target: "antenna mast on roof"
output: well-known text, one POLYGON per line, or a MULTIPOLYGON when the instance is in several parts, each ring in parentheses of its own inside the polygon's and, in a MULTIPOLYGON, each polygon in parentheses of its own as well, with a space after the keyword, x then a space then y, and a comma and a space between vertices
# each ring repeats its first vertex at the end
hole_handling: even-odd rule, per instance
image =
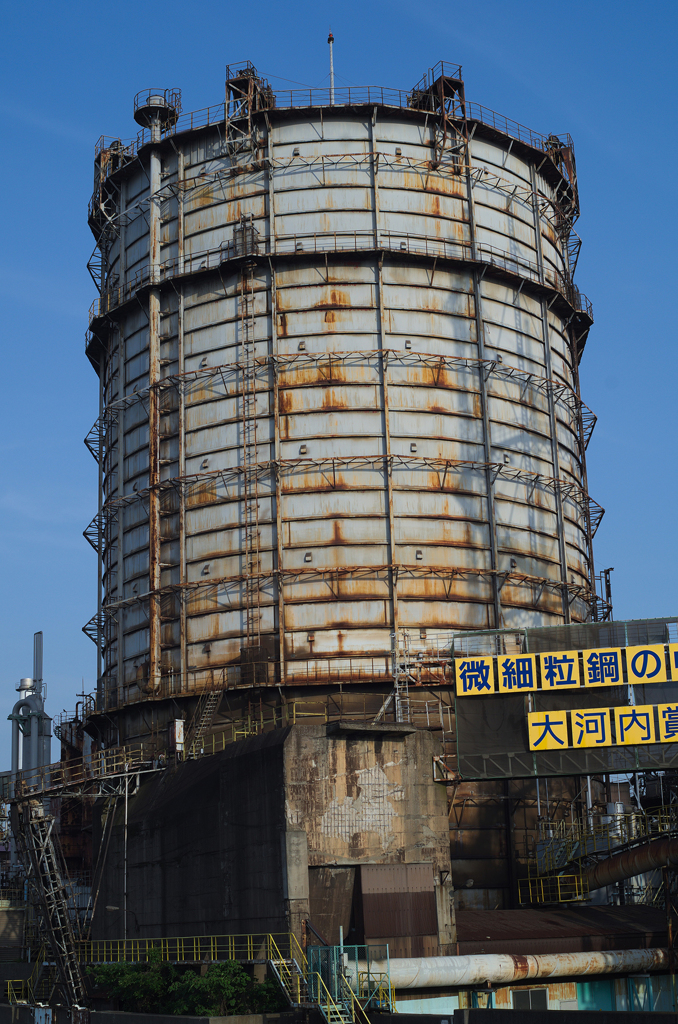
POLYGON ((334 37, 330 29, 328 38, 328 42, 330 49, 330 105, 334 105, 334 73, 333 50, 334 37))

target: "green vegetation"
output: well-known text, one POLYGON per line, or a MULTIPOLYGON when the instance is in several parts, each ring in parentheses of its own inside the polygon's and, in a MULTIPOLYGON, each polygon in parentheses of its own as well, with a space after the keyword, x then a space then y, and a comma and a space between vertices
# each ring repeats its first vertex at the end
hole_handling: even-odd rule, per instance
POLYGON ((104 964, 88 969, 88 975, 94 988, 104 990, 110 998, 117 1000, 118 1008, 123 1011, 163 1014, 205 1016, 235 1015, 253 1013, 277 1012, 287 1008, 277 986, 269 980, 261 983, 254 982, 240 964, 230 961, 211 964, 203 974, 199 967, 172 964, 162 961, 159 951, 151 951, 148 962, 104 964))

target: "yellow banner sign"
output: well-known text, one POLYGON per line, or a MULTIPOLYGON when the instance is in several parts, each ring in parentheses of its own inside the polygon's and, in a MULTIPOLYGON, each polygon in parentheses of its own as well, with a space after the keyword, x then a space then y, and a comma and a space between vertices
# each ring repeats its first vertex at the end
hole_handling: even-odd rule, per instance
POLYGON ((652 644, 622 648, 602 648, 579 651, 564 651, 535 654, 490 655, 472 655, 454 659, 456 684, 457 696, 517 693, 535 691, 555 692, 561 690, 620 685, 638 685, 678 681, 678 644, 652 644))
POLYGON ((529 712, 527 718, 530 751, 535 751, 605 746, 634 746, 653 743, 678 742, 678 703, 674 704, 642 705, 574 710, 529 712))

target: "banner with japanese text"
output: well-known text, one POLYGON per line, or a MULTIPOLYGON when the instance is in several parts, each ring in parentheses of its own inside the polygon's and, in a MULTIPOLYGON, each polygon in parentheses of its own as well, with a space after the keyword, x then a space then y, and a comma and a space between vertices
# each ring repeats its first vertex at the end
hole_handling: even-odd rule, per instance
POLYGON ((457 696, 480 696, 494 694, 541 692, 553 692, 628 684, 639 685, 678 681, 678 644, 652 644, 620 648, 603 648, 578 651, 560 651, 535 654, 471 655, 454 659, 457 696))

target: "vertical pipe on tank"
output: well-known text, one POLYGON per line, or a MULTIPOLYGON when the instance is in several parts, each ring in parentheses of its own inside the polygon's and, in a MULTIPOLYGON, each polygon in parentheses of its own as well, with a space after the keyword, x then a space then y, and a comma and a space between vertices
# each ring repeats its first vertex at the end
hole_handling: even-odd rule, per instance
POLYGON ((105 448, 104 443, 104 400, 105 356, 102 356, 99 366, 98 380, 99 388, 99 414, 98 425, 101 442, 99 448, 98 473, 97 559, 97 689, 105 703, 105 685, 103 661, 103 647, 105 639, 105 627, 103 621, 103 548, 104 544, 103 525, 104 475, 105 448))
MULTIPOLYGON (((553 475, 556 479, 555 494, 560 573, 562 586, 561 595, 564 623, 569 624, 571 620, 568 581, 567 555, 565 537, 563 504, 561 489, 561 475, 557 433, 558 427, 553 391, 549 387, 548 392, 549 427, 553 475)), ((533 217, 536 250, 540 281, 544 282, 544 272, 540 214, 537 199, 537 187, 535 164, 530 163, 533 217)), ((545 375, 550 382, 553 378, 553 371, 547 305, 543 296, 540 301, 540 310, 545 363, 545 375)))
POLYGON ((40 763, 39 750, 39 730, 41 714, 38 711, 32 711, 29 718, 30 724, 30 764, 27 766, 32 770, 38 768, 40 763))
MULTIPOLYGON (((116 486, 118 500, 123 496, 125 488, 124 471, 125 428, 125 412, 124 403, 119 402, 117 417, 117 475, 116 486)), ((125 287, 127 272, 127 254, 126 233, 127 219, 124 215, 126 207, 128 186, 125 178, 120 183, 120 245, 119 268, 121 287, 125 287)), ((125 609, 119 604, 116 616, 117 630, 117 698, 119 704, 124 698, 124 625, 125 609)), ((120 505, 117 517, 117 597, 120 602, 123 595, 124 533, 124 508, 120 505)), ((118 400, 124 396, 126 376, 126 350, 125 333, 122 329, 118 331, 118 400)), ((110 582, 107 588, 110 594, 110 582)))
POLYGON ((279 409, 278 340, 277 288, 275 263, 276 239, 275 210, 274 155, 273 129, 267 116, 266 118, 268 157, 268 208, 269 230, 269 260, 271 307, 271 354, 273 381, 274 446, 273 454, 275 478, 276 530, 276 553, 278 577, 278 654, 280 666, 280 683, 286 684, 284 588, 282 578, 284 563, 282 512, 281 452, 279 409))
MULTIPOLYGON (((151 286, 149 293, 149 525, 149 684, 151 691, 159 690, 161 682, 160 598, 158 592, 160 585, 160 496, 158 491, 159 479, 159 398, 155 385, 160 376, 160 349, 159 336, 160 292, 157 286, 158 280, 160 245, 160 205, 157 197, 160 187, 161 162, 159 150, 153 148, 150 153, 149 270, 151 286)), ((152 137, 155 142, 159 134, 157 118, 152 127, 152 137)))
POLYGON ((331 30, 328 37, 328 42, 330 50, 330 105, 334 105, 334 88, 335 82, 334 75, 333 48, 334 38, 331 30))
MULTIPOLYGON (((179 422, 178 426, 179 440, 179 516, 180 602, 180 686, 183 692, 187 687, 187 633, 186 610, 186 485, 184 480, 186 468, 186 414, 184 389, 179 387, 179 422)), ((185 222, 183 181, 185 173, 185 158, 183 145, 177 152, 177 236, 178 270, 181 275, 184 270, 185 238, 185 222)), ((179 282, 177 341, 178 374, 182 375, 185 371, 185 353, 184 324, 185 304, 183 280, 179 282)))
POLYGON ((11 772, 14 777, 20 769, 20 737, 21 735, 18 717, 12 718, 11 761, 11 772))
MULTIPOLYGON (((494 629, 502 628, 501 587, 497 577, 498 561, 494 496, 494 475, 486 378, 482 363, 478 368, 479 388, 481 403, 481 415, 483 426, 483 440, 486 468, 485 473, 488 525, 490 536, 490 556, 493 575, 493 587, 494 629)), ((472 261, 477 261, 477 251, 471 156, 471 148, 467 135, 465 148, 466 162, 466 182, 469 230, 472 261)), ((481 361, 485 358, 484 329, 481 289, 482 275, 475 268, 472 272, 475 321, 478 357, 481 361)))
MULTIPOLYGON (((398 628, 398 604, 394 514, 389 399, 389 385, 388 352, 386 348, 386 324, 383 287, 383 252, 379 250, 380 205, 378 173, 378 160, 375 137, 377 110, 376 106, 369 124, 372 177, 372 205, 374 240, 375 249, 378 253, 377 266, 377 297, 379 325, 380 377, 385 464, 384 463, 385 495, 387 506, 388 535, 387 541, 389 564, 388 568, 391 611, 391 630, 397 642, 398 628)), ((400 720, 397 706, 396 717, 400 720)), ((395 663, 393 669, 395 678, 395 663)))

